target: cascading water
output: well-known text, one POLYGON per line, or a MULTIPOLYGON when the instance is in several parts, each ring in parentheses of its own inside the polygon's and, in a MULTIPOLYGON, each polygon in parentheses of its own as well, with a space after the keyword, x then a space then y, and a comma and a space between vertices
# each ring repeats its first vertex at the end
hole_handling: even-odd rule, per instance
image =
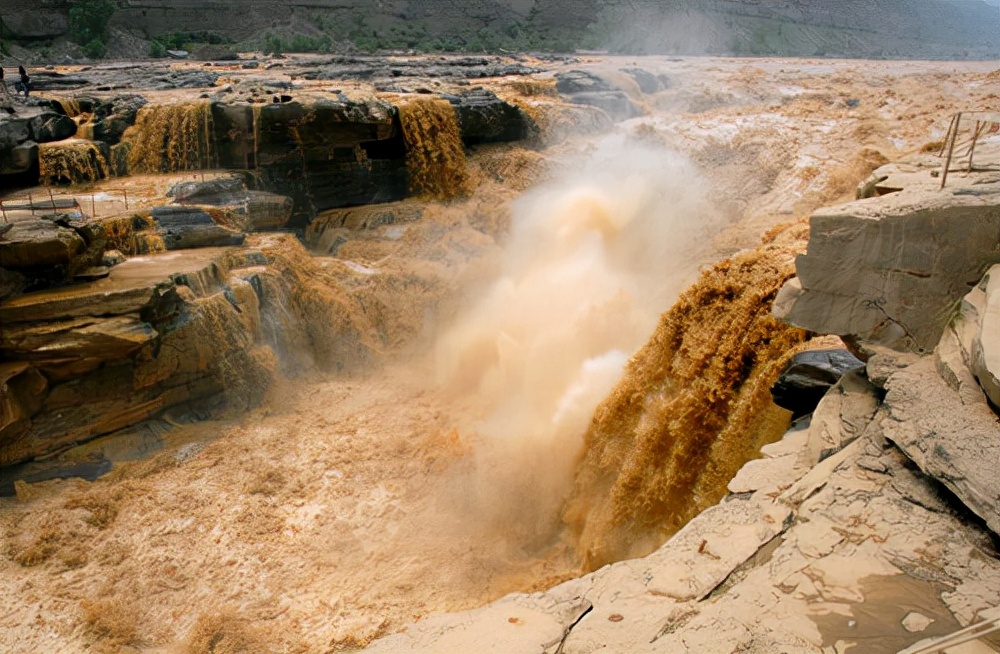
POLYGON ((207 101, 146 105, 139 110, 135 124, 123 134, 123 142, 128 143, 127 167, 130 174, 173 172, 213 168, 212 127, 211 103, 207 101))
POLYGON ((409 99, 399 104, 399 116, 407 151, 407 166, 410 176, 410 187, 411 193, 433 199, 444 200, 465 195, 469 192, 466 158, 454 109, 445 99, 409 99))
POLYGON ((96 182, 109 176, 109 171, 106 159, 96 144, 92 141, 80 139, 71 139, 63 141, 39 144, 39 173, 42 183, 52 185, 71 183, 75 184, 96 182))
POLYGON ((745 462, 755 457, 760 447, 779 438, 788 427, 790 413, 774 406, 769 392, 789 355, 809 336, 804 331, 787 326, 770 315, 771 302, 784 282, 794 274, 794 257, 802 243, 795 241, 787 245, 769 244, 727 259, 704 271, 699 279, 662 318, 651 339, 631 360, 622 379, 596 412, 585 437, 585 454, 576 474, 573 491, 565 511, 565 520, 573 530, 585 570, 592 570, 613 561, 647 555, 703 509, 724 497, 727 483, 745 462))
POLYGON ((515 202, 512 232, 506 245, 497 278, 486 288, 477 289, 453 324, 441 336, 436 347, 437 383, 474 405, 460 432, 473 446, 474 465, 459 483, 465 509, 527 547, 541 547, 561 533, 560 511, 581 454, 583 435, 595 407, 615 384, 629 356, 650 332, 659 314, 686 282, 710 248, 709 236, 722 220, 712 211, 707 185, 686 158, 667 150, 644 147, 617 137, 602 142, 581 168, 570 170, 515 202))

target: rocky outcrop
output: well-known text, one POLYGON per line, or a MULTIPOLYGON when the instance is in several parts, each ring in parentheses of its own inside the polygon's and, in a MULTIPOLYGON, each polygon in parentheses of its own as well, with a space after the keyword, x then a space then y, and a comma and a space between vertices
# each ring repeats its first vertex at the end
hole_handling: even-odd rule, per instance
POLYGON ((1000 616, 1000 567, 995 546, 1000 530, 1000 481, 994 469, 1000 454, 1000 431, 995 403, 998 266, 988 267, 998 243, 996 191, 971 187, 972 191, 911 191, 816 213, 808 253, 797 261, 802 284, 792 288, 793 312, 804 299, 813 331, 846 333, 868 358, 864 368, 854 367, 828 390, 810 416, 798 421, 779 442, 762 447, 763 458, 746 464, 728 484, 730 495, 692 520, 656 552, 642 559, 619 562, 541 593, 511 595, 487 607, 458 615, 434 616, 375 643, 371 651, 433 651, 483 649, 504 642, 504 651, 671 651, 820 652, 862 646, 868 651, 896 652, 954 632, 967 625, 1000 616), (851 293, 879 301, 876 307, 903 324, 913 341, 890 339, 854 314, 851 293), (840 331, 844 324, 867 326, 840 331))
POLYGON ((617 121, 633 118, 642 114, 623 91, 604 79, 590 72, 581 70, 573 70, 563 73, 556 73, 556 90, 569 99, 571 103, 596 107, 605 111, 612 120, 617 121))
POLYGON ((88 102, 81 102, 80 110, 91 114, 90 119, 81 126, 82 131, 87 134, 89 138, 113 145, 118 144, 127 129, 134 124, 139 110, 148 103, 141 95, 129 94, 112 98, 108 100, 95 99, 88 102))
POLYGON ((898 193, 822 209, 811 216, 808 252, 797 259, 797 276, 784 287, 775 304, 775 314, 800 327, 814 331, 839 335, 856 342, 868 342, 926 354, 936 346, 959 301, 978 283, 988 266, 1000 257, 1000 188, 992 184, 960 189, 898 193))
POLYGON ((972 388, 976 385, 962 375, 961 370, 966 367, 994 407, 1000 407, 1000 355, 997 336, 1000 331, 1000 267, 992 266, 981 283, 964 298, 955 317, 949 326, 935 352, 940 363, 939 368, 945 379, 956 389, 972 388))
MULTIPOLYGON (((340 246, 352 239, 357 233, 372 230, 383 225, 392 225, 417 220, 423 215, 423 203, 412 201, 397 202, 330 210, 320 214, 310 223, 305 232, 305 242, 314 253, 335 256, 340 246)), ((399 237, 404 232, 400 228, 399 237)))
POLYGON ((176 250, 203 247, 238 245, 242 244, 245 237, 243 233, 216 223, 212 216, 205 209, 187 205, 168 205, 153 208, 150 214, 156 230, 163 240, 167 250, 176 250))
POLYGON ((24 289, 36 289, 69 281, 82 272, 100 264, 106 244, 106 235, 101 227, 92 223, 71 207, 69 212, 35 215, 34 210, 51 210, 45 200, 40 207, 30 203, 8 205, 9 228, 0 238, 0 271, 16 276, 20 282, 0 289, 0 300, 24 289), (20 207, 30 208, 26 214, 20 207))
POLYGON ((77 131, 76 123, 71 119, 46 107, 26 107, 12 115, 0 111, 0 181, 6 176, 18 176, 38 169, 38 144, 56 141, 72 137, 77 131))
POLYGON ((337 357, 339 362, 364 354, 356 341, 346 342, 341 350, 336 343, 352 334, 334 305, 323 307, 308 297, 308 286, 290 283, 306 254, 291 236, 258 236, 251 248, 205 248, 136 256, 111 269, 107 277, 93 282, 29 293, 0 303, 0 348, 3 413, 0 422, 0 465, 7 465, 50 454, 76 443, 132 425, 179 404, 223 398, 236 407, 259 403, 276 370, 291 373, 317 356, 337 357))
POLYGON ((511 595, 483 609, 425 618, 401 633, 378 640, 368 651, 560 651, 578 653, 605 651, 655 652, 672 651, 817 652, 874 642, 890 653, 988 617, 1000 599, 1000 564, 991 554, 990 538, 949 506, 946 493, 883 438, 883 426, 895 422, 886 409, 878 409, 878 393, 869 385, 832 393, 820 404, 809 427, 788 432, 781 441, 762 448, 763 458, 746 465, 729 485, 733 494, 695 518, 656 552, 642 559, 619 562, 541 593, 511 595), (832 442, 828 427, 839 425, 836 448, 831 452, 821 445, 832 442), (827 401, 836 395, 848 401, 827 401))
POLYGON ((475 88, 457 95, 443 95, 454 107, 463 142, 468 145, 483 143, 519 141, 527 138, 531 134, 530 121, 519 108, 500 99, 492 92, 482 88, 475 88))
POLYGON ((830 388, 847 372, 864 367, 864 363, 845 350, 811 350, 795 354, 771 390, 775 404, 793 412, 793 419, 812 412, 830 388))

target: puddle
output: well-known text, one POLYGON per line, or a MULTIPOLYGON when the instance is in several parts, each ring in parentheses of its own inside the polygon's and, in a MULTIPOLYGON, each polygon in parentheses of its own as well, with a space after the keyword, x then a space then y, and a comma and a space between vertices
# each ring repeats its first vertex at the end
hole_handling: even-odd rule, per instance
MULTIPOLYGON (((834 613, 811 617, 822 635, 824 648, 831 648, 839 642, 848 643, 846 648, 836 650, 856 654, 894 654, 925 638, 944 636, 962 628, 940 598, 941 593, 954 590, 947 585, 914 578, 904 574, 890 576, 874 575, 863 578, 860 582, 860 590, 865 599, 861 602, 847 604, 849 615, 834 613), (915 613, 932 621, 922 630, 911 632, 904 625, 904 619, 915 613)), ((907 624, 920 626, 927 621, 911 617, 907 624)))

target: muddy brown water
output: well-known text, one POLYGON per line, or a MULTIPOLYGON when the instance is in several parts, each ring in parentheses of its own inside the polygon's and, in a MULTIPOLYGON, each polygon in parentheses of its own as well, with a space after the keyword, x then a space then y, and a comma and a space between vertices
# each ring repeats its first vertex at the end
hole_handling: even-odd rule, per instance
MULTIPOLYGON (((520 192, 553 175, 539 171, 538 155, 513 150, 468 156, 473 197, 459 203, 429 204, 420 222, 378 228, 341 246, 337 257, 312 260, 294 273, 320 286, 332 278, 371 308, 368 345, 384 358, 377 374, 311 375, 276 386, 266 404, 243 415, 120 439, 110 450, 98 442, 63 459, 89 473, 115 461, 111 474, 97 481, 51 480, 27 485, 19 500, 0 500, 0 593, 9 600, 0 617, 0 648, 28 651, 205 651, 226 636, 256 651, 314 651, 357 647, 429 613, 472 608, 510 592, 541 589, 580 573, 587 552, 561 521, 561 510, 580 469, 588 423, 595 443, 612 420, 589 422, 604 397, 614 407, 621 368, 652 333, 703 336, 697 346, 673 347, 686 379, 706 379, 708 395, 729 402, 733 436, 758 423, 767 439, 779 434, 781 419, 759 411, 759 392, 733 399, 745 352, 738 343, 708 336, 730 325, 751 325, 771 290, 746 298, 738 321, 708 299, 755 286, 752 274, 739 286, 720 268, 658 332, 659 315, 698 278, 699 268, 758 242, 762 233, 779 223, 796 222, 818 203, 845 196, 859 149, 875 148, 891 158, 939 136, 953 107, 988 103, 990 64, 648 59, 641 65, 675 80, 668 91, 636 99, 651 113, 622 126, 608 144, 591 137, 552 142, 545 158, 582 162, 565 174, 577 186, 543 186, 533 200, 520 192), (728 348, 723 358, 741 364, 710 378, 686 367, 713 361, 721 351, 708 346, 728 348), (447 352, 410 358, 456 324, 447 352), (603 185, 617 176, 604 147, 625 154, 625 185, 603 185), (685 218, 659 232, 633 228, 670 212, 685 218), (514 240, 520 224, 528 246, 504 254, 512 214, 514 240), (646 259, 656 264, 639 275, 628 266, 646 259), (716 214, 704 198, 726 200, 716 214), (646 157, 636 143, 668 157, 646 157), (671 283, 644 287, 649 278, 671 283)), ((738 457, 708 436, 718 415, 691 411, 700 401, 672 401, 653 386, 636 386, 685 411, 660 410, 663 423, 693 424, 699 429, 656 429, 659 418, 627 417, 643 424, 644 451, 617 453, 636 464, 611 498, 597 487, 580 506, 625 506, 631 487, 649 494, 661 454, 686 470, 715 446, 728 464, 713 467, 715 493, 738 457), (692 449, 680 442, 688 431, 699 440, 692 449)), ((899 620, 912 610, 934 619, 926 634, 950 624, 934 599, 942 589, 893 578, 874 581, 853 611, 855 627, 835 616, 817 618, 826 642, 855 642, 865 652, 880 635, 900 643, 899 620)), ((612 511, 599 534, 656 545, 670 530, 619 528, 629 511, 612 511)), ((145 203, 163 195, 164 177, 114 179, 93 188, 122 187, 145 203)), ((558 102, 544 95, 521 98, 524 106, 560 127, 558 102)), ((192 140, 173 154, 184 165, 205 155, 192 140)), ((635 57, 576 63, 617 70, 635 57)), ((807 234, 801 224, 786 231, 787 247, 807 234)), ((710 497, 696 478, 676 485, 710 497)), ((753 374, 750 391, 766 388, 766 374, 753 374)), ((654 364, 640 381, 663 377, 654 364)), ((182 99, 176 90, 159 99, 182 99)))

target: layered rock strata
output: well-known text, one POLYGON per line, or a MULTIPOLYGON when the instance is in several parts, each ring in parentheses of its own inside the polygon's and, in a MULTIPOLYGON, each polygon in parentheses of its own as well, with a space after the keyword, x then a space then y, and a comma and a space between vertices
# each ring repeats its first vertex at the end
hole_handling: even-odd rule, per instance
POLYGON ((1000 187, 987 185, 979 187, 897 193, 823 209, 811 216, 808 252, 797 259, 797 277, 786 285, 776 302, 776 314, 789 322, 809 330, 926 354, 935 347, 960 300, 978 283, 986 269, 1000 258, 1000 187))

